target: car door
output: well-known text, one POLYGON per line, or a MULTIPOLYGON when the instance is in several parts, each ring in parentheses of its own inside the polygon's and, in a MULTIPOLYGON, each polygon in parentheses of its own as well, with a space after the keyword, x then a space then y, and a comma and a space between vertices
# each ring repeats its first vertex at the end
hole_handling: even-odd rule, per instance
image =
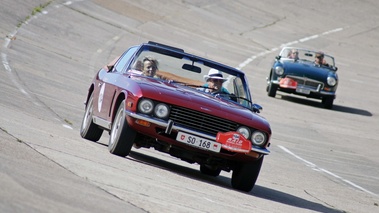
POLYGON ((98 87, 97 108, 100 118, 110 121, 110 118, 109 118, 113 101, 117 92, 119 89, 116 83, 120 77, 121 78, 124 71, 128 64, 131 60, 134 54, 138 48, 138 46, 135 46, 126 51, 118 60, 113 68, 112 68, 107 72, 102 72, 99 75, 99 80, 96 86, 98 87))

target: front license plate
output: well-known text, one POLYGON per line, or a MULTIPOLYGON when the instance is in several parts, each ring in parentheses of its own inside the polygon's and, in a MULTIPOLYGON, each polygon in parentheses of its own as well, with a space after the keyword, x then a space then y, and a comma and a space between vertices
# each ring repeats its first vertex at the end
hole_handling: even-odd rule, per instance
POLYGON ((305 88, 298 88, 297 87, 296 92, 304 94, 310 94, 310 90, 305 88))
POLYGON ((214 152, 220 152, 221 148, 221 144, 216 142, 193 135, 182 132, 179 132, 176 138, 177 141, 202 149, 203 149, 214 152))

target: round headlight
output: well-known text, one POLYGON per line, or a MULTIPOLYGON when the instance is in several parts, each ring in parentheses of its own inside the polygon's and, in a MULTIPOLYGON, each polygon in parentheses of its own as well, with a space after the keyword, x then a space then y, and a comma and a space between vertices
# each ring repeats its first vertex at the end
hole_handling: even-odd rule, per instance
POLYGON ((266 137, 264 133, 259 131, 255 131, 252 136, 252 141, 254 146, 255 145, 259 146, 265 143, 266 139, 266 137))
POLYGON ((142 113, 149 114, 153 111, 154 107, 154 105, 153 101, 148 99, 143 99, 145 100, 140 101, 138 107, 139 111, 142 113))
POLYGON ((250 131, 249 128, 242 126, 238 128, 237 131, 239 133, 245 137, 247 139, 249 139, 250 135, 250 131))
POLYGON ((159 118, 164 118, 168 117, 169 113, 169 108, 166 104, 160 103, 158 104, 157 104, 154 110, 154 114, 159 118))
POLYGON ((279 66, 276 66, 275 68, 275 72, 277 75, 281 75, 285 72, 284 71, 283 67, 279 66))
POLYGON ((333 77, 329 76, 328 78, 327 76, 327 84, 330 86, 335 86, 337 82, 337 80, 333 77))

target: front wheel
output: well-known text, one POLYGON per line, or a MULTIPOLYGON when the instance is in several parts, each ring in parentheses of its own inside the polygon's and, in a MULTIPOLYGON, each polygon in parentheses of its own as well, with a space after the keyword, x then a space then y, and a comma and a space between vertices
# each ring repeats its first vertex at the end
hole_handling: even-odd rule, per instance
POLYGON ((233 188, 243 191, 247 192, 251 191, 255 184, 259 174, 263 161, 264 156, 260 158, 260 159, 254 162, 245 163, 237 166, 233 171, 232 176, 231 183, 233 188))
POLYGON ((103 130, 98 127, 93 121, 93 95, 92 93, 87 103, 80 130, 80 133, 81 137, 95 142, 99 140, 103 132, 103 130))
POLYGON ((268 84, 266 90, 269 97, 274 97, 276 96, 277 88, 278 90, 278 85, 274 84, 272 81, 272 77, 270 77, 270 81, 269 79, 268 84))
POLYGON ((324 106, 324 108, 328 109, 332 109, 334 100, 334 97, 325 97, 322 99, 322 103, 324 106))
POLYGON ((122 101, 117 111, 117 113, 113 122, 109 140, 108 148, 110 152, 110 153, 123 157, 127 156, 130 152, 135 140, 136 134, 135 130, 131 129, 128 124, 126 119, 125 110, 125 101, 126 100, 122 101))

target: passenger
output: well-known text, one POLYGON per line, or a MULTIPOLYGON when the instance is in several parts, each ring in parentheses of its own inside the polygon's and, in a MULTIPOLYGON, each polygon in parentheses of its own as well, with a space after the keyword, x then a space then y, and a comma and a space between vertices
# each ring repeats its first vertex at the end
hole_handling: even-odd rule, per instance
POLYGON ((315 55, 315 59, 314 63, 319 66, 323 65, 324 66, 329 66, 324 59, 324 53, 320 52, 317 52, 315 55))
POLYGON ((297 49, 292 49, 289 55, 288 54, 288 58, 298 60, 299 59, 298 55, 299 53, 297 49))
POLYGON ((152 77, 156 77, 156 73, 158 69, 158 61, 154 58, 150 56, 146 56, 142 61, 142 74, 146 76, 152 77))
POLYGON ((204 89, 205 92, 214 93, 220 93, 229 94, 228 90, 221 85, 228 79, 224 78, 221 72, 217 70, 212 68, 211 70, 210 68, 208 75, 205 75, 203 79, 207 82, 202 86, 206 89, 204 89))

